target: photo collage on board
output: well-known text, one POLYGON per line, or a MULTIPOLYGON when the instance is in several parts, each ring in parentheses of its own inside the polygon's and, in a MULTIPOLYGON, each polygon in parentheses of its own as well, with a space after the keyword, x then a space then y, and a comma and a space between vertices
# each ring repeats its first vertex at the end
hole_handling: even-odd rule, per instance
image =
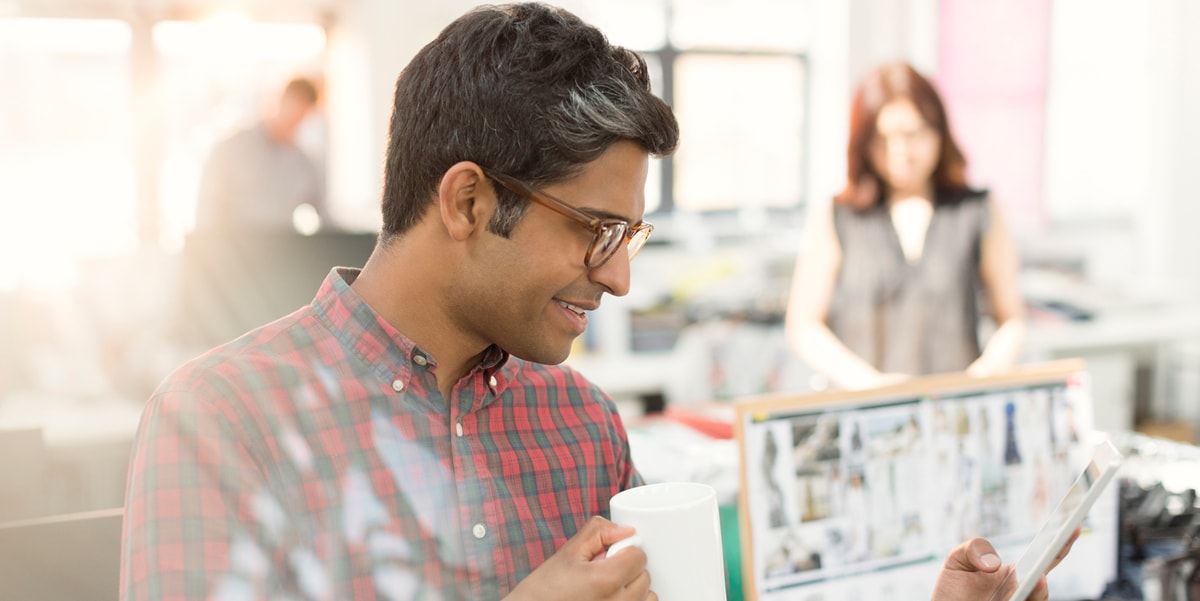
POLYGON ((767 589, 780 589, 862 573, 931 563, 956 544, 979 535, 1001 544, 1027 541, 1065 490, 1081 460, 1082 427, 1068 385, 1042 385, 951 397, 924 398, 793 411, 756 420, 745 429, 747 487, 756 577, 767 589))

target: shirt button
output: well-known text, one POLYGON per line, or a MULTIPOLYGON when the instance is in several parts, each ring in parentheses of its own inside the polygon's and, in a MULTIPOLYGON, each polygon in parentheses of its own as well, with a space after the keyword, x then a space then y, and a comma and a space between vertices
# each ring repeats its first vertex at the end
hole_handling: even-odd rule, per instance
POLYGON ((484 538, 487 534, 487 530, 484 524, 480 522, 475 524, 472 528, 472 533, 475 538, 480 539, 484 538))
POLYGON ((496 377, 495 376, 491 376, 489 380, 489 385, 492 389, 496 387, 498 382, 496 377))
POLYGON ((404 381, 397 379, 392 382, 392 387, 394 391, 399 392, 403 391, 405 386, 404 381))
POLYGON ((413 358, 413 362, 420 366, 426 366, 428 362, 427 358, 423 355, 417 353, 413 358))
POLYGON ((457 423, 456 422, 455 428, 456 434, 459 438, 463 436, 463 427, 461 422, 457 423))

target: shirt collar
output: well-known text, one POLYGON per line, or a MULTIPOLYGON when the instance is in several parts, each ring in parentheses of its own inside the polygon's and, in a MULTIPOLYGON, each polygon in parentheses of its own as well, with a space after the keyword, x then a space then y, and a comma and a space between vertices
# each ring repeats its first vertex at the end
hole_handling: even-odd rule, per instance
MULTIPOLYGON (((343 347, 357 354, 380 378, 390 382, 395 376, 398 368, 410 372, 415 356, 420 355, 432 362, 434 358, 417 348, 414 342, 395 328, 366 303, 350 286, 362 270, 353 268, 335 267, 326 277, 312 303, 313 311, 343 347)), ((479 363, 468 375, 481 372, 484 378, 490 379, 507 363, 510 355, 493 344, 484 353, 479 363)))

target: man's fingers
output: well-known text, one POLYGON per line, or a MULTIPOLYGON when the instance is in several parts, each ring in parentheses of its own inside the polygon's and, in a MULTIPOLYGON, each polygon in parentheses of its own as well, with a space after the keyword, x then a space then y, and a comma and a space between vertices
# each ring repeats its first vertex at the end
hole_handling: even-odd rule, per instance
MULTIPOLYGON (((1025 601, 1048 601, 1049 595, 1048 596, 1049 589, 1044 575, 1037 583, 1025 601)), ((1022 601, 1020 600, 1012 600, 1015 601, 1022 601)))
POLYGON ((1048 569, 1048 571, 1058 565, 1069 553, 1073 545, 1079 537, 1081 532, 1081 528, 1077 526, 1069 539, 1060 550, 1048 569))
POLYGON ((625 587, 626 596, 631 599, 637 600, 652 599, 657 600, 657 595, 650 590, 651 586, 651 579, 649 573, 644 570, 642 570, 635 579, 629 582, 625 587))
POLYGON ((607 527, 601 531, 601 541, 605 548, 609 547, 622 540, 624 540, 636 533, 635 529, 631 527, 617 525, 609 522, 607 527))

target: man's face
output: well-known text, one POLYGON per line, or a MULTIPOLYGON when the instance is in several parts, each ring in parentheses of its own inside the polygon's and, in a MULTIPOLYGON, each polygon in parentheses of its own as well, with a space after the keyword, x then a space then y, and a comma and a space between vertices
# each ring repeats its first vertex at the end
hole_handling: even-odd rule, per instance
MULTIPOLYGON (((622 246, 612 258, 598 268, 588 269, 583 262, 594 233, 579 223, 534 202, 507 239, 488 232, 463 269, 455 276, 450 314, 468 333, 526 360, 550 364, 560 363, 567 357, 573 340, 584 332, 588 323, 588 312, 597 308, 604 293, 622 296, 630 289, 630 266, 626 249, 622 246)), ((648 166, 648 154, 633 142, 618 142, 573 179, 540 190, 596 217, 640 223, 644 210, 644 189, 648 166)), ((484 183, 498 189, 500 185, 490 181, 484 183)))

